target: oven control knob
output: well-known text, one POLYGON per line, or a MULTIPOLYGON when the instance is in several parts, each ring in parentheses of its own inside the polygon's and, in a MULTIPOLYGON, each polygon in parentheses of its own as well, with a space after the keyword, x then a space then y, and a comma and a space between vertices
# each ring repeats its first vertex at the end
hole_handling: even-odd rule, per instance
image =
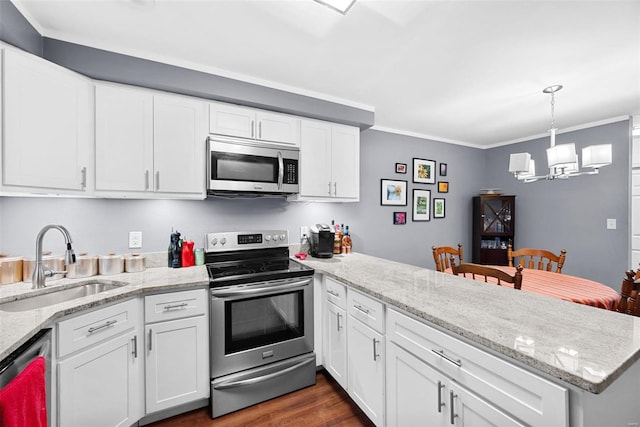
POLYGON ((271 236, 269 235, 265 235, 265 239, 267 242, 271 240, 271 236))
POLYGON ((283 233, 281 236, 280 234, 280 240, 284 241, 286 237, 283 233))
POLYGON ((214 238, 211 239, 211 243, 214 247, 218 242, 218 239, 214 237, 214 238))
POLYGON ((220 243, 223 245, 225 245, 227 241, 227 240, 224 236, 222 239, 221 237, 220 243))

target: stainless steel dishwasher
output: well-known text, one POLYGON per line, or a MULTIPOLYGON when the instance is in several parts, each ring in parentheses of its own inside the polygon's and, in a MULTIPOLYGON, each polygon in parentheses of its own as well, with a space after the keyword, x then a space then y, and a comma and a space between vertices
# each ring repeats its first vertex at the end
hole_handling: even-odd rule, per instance
POLYGON ((47 401, 47 411, 48 425, 51 425, 50 421, 51 405, 50 399, 51 393, 51 329, 43 329, 4 359, 0 363, 0 389, 4 388, 5 386, 29 365, 29 363, 39 356, 43 356, 45 360, 45 382, 47 401))

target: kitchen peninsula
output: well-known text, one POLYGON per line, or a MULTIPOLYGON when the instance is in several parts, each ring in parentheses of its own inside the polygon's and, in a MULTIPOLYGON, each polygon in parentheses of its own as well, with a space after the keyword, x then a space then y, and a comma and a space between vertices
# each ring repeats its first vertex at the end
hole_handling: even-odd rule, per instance
MULTIPOLYGON (((625 400, 638 396, 640 369, 637 360, 640 356, 640 319, 604 310, 476 282, 426 269, 354 253, 322 260, 309 257, 303 263, 316 270, 316 287, 329 279, 346 285, 348 291, 378 300, 386 307, 387 341, 392 334, 390 315, 405 316, 418 325, 423 324, 452 337, 466 345, 504 363, 516 373, 525 371, 558 388, 568 390, 568 413, 558 425, 583 426, 607 425, 604 420, 616 420, 615 425, 625 425, 640 419, 640 413, 636 404, 625 405, 625 400)), ((205 267, 174 269, 150 268, 145 271, 98 278, 128 284, 106 292, 31 311, 12 313, 0 311, 0 358, 4 358, 41 328, 49 327, 66 315, 153 293, 203 288, 209 283, 205 267)), ((0 302, 13 300, 30 291, 30 283, 0 286, 0 302)), ((61 279, 49 286, 65 286, 86 280, 61 279)), ((393 396, 387 389, 386 398, 393 396)), ((392 345, 388 340, 387 352, 392 345)), ((387 417, 387 426, 392 424, 387 417)))

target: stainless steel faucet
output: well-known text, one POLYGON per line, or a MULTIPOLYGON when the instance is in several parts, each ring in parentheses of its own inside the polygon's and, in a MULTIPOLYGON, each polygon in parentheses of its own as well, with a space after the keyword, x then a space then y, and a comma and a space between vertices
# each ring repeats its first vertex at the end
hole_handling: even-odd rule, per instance
POLYGON ((39 289, 45 287, 45 281, 46 277, 51 277, 56 274, 66 274, 66 271, 59 271, 45 270, 43 266, 42 257, 42 245, 44 236, 49 229, 58 229, 63 235, 65 239, 66 246, 64 264, 69 265, 75 263, 75 255, 71 245, 72 241, 71 237, 67 229, 63 226, 50 224, 42 228, 38 234, 36 240, 36 262, 32 277, 32 289, 39 289))

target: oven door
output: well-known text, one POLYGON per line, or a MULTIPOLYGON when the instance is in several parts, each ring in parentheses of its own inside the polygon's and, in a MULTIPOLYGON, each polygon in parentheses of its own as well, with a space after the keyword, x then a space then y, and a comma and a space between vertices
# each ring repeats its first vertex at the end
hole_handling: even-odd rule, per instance
POLYGON ((293 147, 280 147, 274 144, 228 141, 216 139, 208 139, 209 150, 208 167, 208 192, 214 194, 220 192, 241 192, 287 194, 293 194, 298 193, 299 187, 298 182, 299 150, 293 147))
POLYGON ((214 378, 271 363, 313 351, 313 295, 312 276, 308 277, 263 282, 211 289, 210 331, 211 377, 214 378))

